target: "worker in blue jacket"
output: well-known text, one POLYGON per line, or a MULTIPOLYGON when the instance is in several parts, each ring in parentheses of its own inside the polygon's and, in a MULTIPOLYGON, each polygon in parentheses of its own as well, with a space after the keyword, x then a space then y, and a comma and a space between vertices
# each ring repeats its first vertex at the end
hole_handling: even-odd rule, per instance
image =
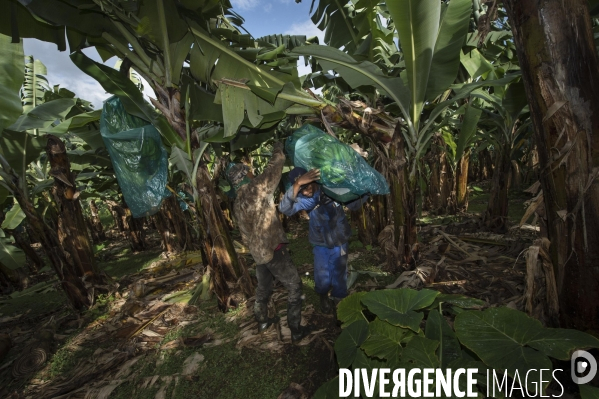
MULTIPOLYGON (((320 186, 316 181, 320 179, 320 170, 314 169, 309 172, 302 168, 296 167, 289 174, 289 178, 292 185, 286 192, 279 205, 279 209, 283 214, 290 216, 302 210, 309 212, 309 241, 313 245, 315 292, 320 295, 322 313, 333 313, 334 303, 347 296, 347 279, 348 241, 351 235, 351 228, 345 215, 342 205, 333 200, 321 191, 320 186), (328 297, 331 290, 331 298, 328 297)), ((369 197, 365 196, 344 205, 353 211, 358 210, 369 197)))

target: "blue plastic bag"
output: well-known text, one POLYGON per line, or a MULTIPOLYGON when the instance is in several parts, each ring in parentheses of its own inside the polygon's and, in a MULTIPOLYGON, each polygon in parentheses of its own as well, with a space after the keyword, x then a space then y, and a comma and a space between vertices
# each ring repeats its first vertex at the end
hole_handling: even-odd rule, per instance
POLYGON ((321 177, 319 181, 323 186, 323 191, 332 198, 340 202, 348 202, 356 199, 365 194, 376 195, 382 195, 389 194, 389 187, 384 177, 374 169, 351 147, 311 125, 304 125, 287 139, 285 147, 288 154, 296 167, 301 167, 307 170, 315 168, 320 169, 321 177))
POLYGON ((162 143, 160 135, 156 128, 143 119, 127 113, 118 97, 114 96, 104 102, 103 110, 100 122, 100 132, 111 159, 117 180, 122 191, 125 201, 135 218, 152 215, 159 211, 163 199, 168 197, 172 194, 166 189, 168 174, 168 155, 162 143))

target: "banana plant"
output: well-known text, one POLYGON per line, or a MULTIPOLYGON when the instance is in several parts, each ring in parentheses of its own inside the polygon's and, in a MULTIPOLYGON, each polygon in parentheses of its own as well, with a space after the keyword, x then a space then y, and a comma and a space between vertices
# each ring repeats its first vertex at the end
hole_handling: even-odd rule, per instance
POLYGON ((46 92, 51 90, 50 86, 46 77, 47 73, 47 69, 41 60, 36 59, 32 56, 27 56, 25 59, 25 79, 21 91, 21 100, 22 98, 24 112, 27 112, 44 102, 44 96, 46 92))
POLYGON ((485 127, 483 136, 487 143, 494 147, 496 154, 496 165, 489 203, 485 216, 485 221, 488 226, 500 230, 504 229, 508 213, 508 178, 512 165, 512 155, 526 143, 531 133, 528 106, 526 95, 522 81, 517 80, 507 86, 506 90, 493 93, 480 89, 473 91, 471 96, 482 99, 483 105, 479 109, 484 116, 481 120, 481 126, 485 127))
POLYGON ((323 70, 335 70, 353 88, 368 85, 373 86, 392 101, 398 112, 394 116, 404 119, 396 128, 395 140, 401 140, 400 148, 392 151, 397 159, 405 158, 407 164, 402 167, 406 185, 404 193, 403 181, 397 180, 391 182, 394 195, 395 233, 397 247, 402 234, 406 239, 406 251, 409 259, 412 245, 416 242, 415 227, 415 195, 419 158, 427 148, 429 140, 438 127, 436 120, 446 108, 458 99, 467 96, 466 91, 450 100, 437 102, 426 118, 424 112, 425 106, 437 100, 455 81, 460 63, 460 51, 465 41, 472 8, 472 0, 453 0, 447 4, 434 0, 400 0, 385 3, 398 37, 406 69, 398 76, 388 75, 370 61, 358 61, 343 51, 325 46, 306 46, 294 49, 294 53, 315 58, 323 70), (400 231, 405 226, 405 235, 400 231))

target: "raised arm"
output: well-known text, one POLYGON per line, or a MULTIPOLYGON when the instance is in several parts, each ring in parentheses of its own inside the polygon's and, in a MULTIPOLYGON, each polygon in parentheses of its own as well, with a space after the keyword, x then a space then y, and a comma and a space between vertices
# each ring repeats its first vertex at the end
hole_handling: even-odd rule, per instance
POLYGON ((279 211, 285 215, 290 216, 302 210, 310 211, 318 205, 314 197, 295 196, 293 185, 286 192, 279 204, 279 211))
POLYGON ((253 185, 266 194, 273 194, 279 184, 285 160, 285 156, 283 152, 283 143, 278 142, 273 145, 273 154, 268 164, 263 173, 253 179, 252 184, 253 185))
POLYGON ((317 203, 314 197, 297 197, 303 186, 313 183, 320 178, 320 171, 317 169, 313 169, 308 172, 298 177, 291 187, 286 192, 282 200, 279 205, 279 211, 286 215, 290 216, 301 210, 305 210, 310 211, 316 207, 317 203))

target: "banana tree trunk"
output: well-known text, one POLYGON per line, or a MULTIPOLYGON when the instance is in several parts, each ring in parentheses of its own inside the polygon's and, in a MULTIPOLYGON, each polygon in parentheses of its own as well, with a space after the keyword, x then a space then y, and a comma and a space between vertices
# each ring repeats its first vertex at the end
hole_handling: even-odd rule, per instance
POLYGON ((454 176, 452 168, 448 161, 446 153, 444 151, 441 157, 440 182, 439 214, 455 213, 454 198, 453 192, 454 190, 454 176))
POLYGON ((0 156, 0 161, 3 171, 12 178, 4 179, 25 215, 31 229, 39 240, 51 264, 58 276, 64 290, 71 305, 75 310, 82 310, 88 307, 92 304, 92 298, 81 278, 77 274, 77 268, 72 262, 70 258, 64 250, 59 240, 57 233, 48 226, 39 216, 36 210, 20 187, 19 178, 10 167, 4 158, 0 156))
POLYGON ((6 285, 13 290, 22 290, 27 288, 29 281, 28 275, 25 268, 21 267, 17 269, 11 269, 0 263, 0 277, 1 275, 0 281, 4 281, 4 285, 6 285))
POLYGON ((144 222, 144 218, 134 218, 128 206, 123 202, 124 215, 123 222, 125 229, 130 241, 133 251, 140 252, 148 248, 145 239, 145 232, 143 228, 144 222))
POLYGON ((91 216, 90 220, 92 229, 92 233, 95 237, 98 242, 106 241, 106 236, 102 225, 99 216, 99 212, 96 204, 94 200, 90 200, 89 203, 90 212, 91 216))
POLYGON ((416 229, 416 196, 417 176, 409 176, 410 165, 406 160, 403 139, 400 129, 400 124, 398 123, 389 149, 390 157, 391 196, 392 200, 394 229, 394 245, 397 249, 399 256, 398 260, 390 260, 397 263, 387 266, 392 270, 400 263, 413 264, 414 256, 413 250, 416 249, 417 238, 416 229))
POLYGON ((508 183, 511 167, 510 153, 509 148, 505 148, 501 151, 497 151, 496 162, 489 201, 487 209, 484 218, 486 226, 494 231, 501 232, 505 231, 508 213, 508 183))
POLYGON ((76 269, 76 275, 94 285, 103 285, 107 283, 105 276, 99 272, 96 266, 90 237, 89 237, 79 199, 79 193, 76 188, 75 177, 70 168, 70 164, 64 144, 58 137, 49 134, 46 150, 51 169, 50 174, 55 180, 53 192, 58 211, 58 239, 69 261, 76 269))
POLYGON ((123 220, 121 214, 125 212, 124 211, 116 202, 112 201, 107 201, 107 205, 109 206, 110 210, 110 212, 114 220, 116 229, 117 229, 119 233, 124 234, 125 230, 123 223, 123 220))
POLYGON ((164 210, 165 203, 163 203, 161 210, 157 214, 152 217, 155 225, 161 236, 164 248, 165 251, 170 253, 175 252, 175 247, 178 251, 179 248, 173 238, 175 238, 171 232, 168 220, 164 214, 164 210))
MULTIPOLYGON (((217 281, 223 277, 230 281, 238 282, 245 296, 249 297, 254 295, 254 287, 246 267, 237 255, 224 217, 207 168, 202 162, 198 168, 196 179, 198 188, 200 224, 204 226, 204 234, 200 239, 205 248, 205 252, 212 267, 214 277, 217 281)), ((216 292, 220 300, 225 300, 226 292, 216 292)), ((215 288, 217 289, 223 284, 218 283, 215 288)), ((224 290, 224 286, 219 289, 224 290)))
POLYGON ((434 148, 437 146, 431 145, 431 151, 429 164, 430 174, 428 188, 428 210, 433 214, 437 214, 439 210, 440 204, 439 206, 440 201, 441 191, 440 185, 441 179, 441 170, 440 155, 434 148))
POLYGON ((34 273, 36 273, 42 268, 44 264, 42 260, 33 249, 30 244, 22 233, 16 230, 9 231, 15 240, 16 246, 23 250, 26 256, 30 261, 31 268, 34 273))
POLYGON ((178 246, 183 250, 189 250, 198 249, 187 222, 186 215, 179 205, 177 198, 174 195, 165 199, 165 205, 163 206, 164 214, 172 228, 172 230, 175 234, 178 242, 178 246))
POLYGON ((357 230, 358 238, 362 244, 367 245, 372 245, 376 236, 375 231, 375 224, 373 223, 374 215, 371 207, 368 203, 363 205, 360 209, 356 211, 352 211, 350 214, 352 222, 356 226, 357 230))
POLYGON ((560 306, 560 320, 562 327, 599 331, 599 269, 596 264, 599 257, 599 182, 596 178, 599 165, 599 80, 597 76, 599 61, 594 41, 587 0, 504 0, 513 32, 533 123, 540 164, 540 179, 545 201, 546 223, 560 306))
POLYGON ((115 220, 129 242, 132 250, 135 252, 146 250, 145 235, 143 228, 143 220, 133 218, 130 210, 124 201, 120 205, 114 202, 111 208, 115 216, 115 220))
POLYGON ((458 211, 466 211, 468 206, 468 189, 467 189, 469 169, 470 153, 469 147, 464 153, 461 159, 457 162, 456 179, 456 207, 458 211))
POLYGON ((388 200, 384 197, 380 195, 376 196, 373 196, 372 203, 373 212, 374 216, 371 222, 374 224, 375 238, 384 229, 387 224, 387 219, 386 204, 388 200))

